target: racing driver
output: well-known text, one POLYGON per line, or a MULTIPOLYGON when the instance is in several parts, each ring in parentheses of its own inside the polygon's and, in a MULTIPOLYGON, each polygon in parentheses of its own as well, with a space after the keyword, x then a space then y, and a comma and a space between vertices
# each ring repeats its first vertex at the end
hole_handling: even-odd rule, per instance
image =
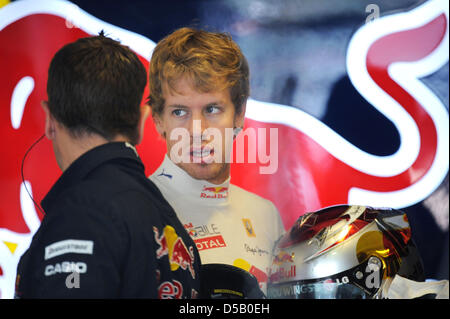
POLYGON ((235 135, 243 128, 247 98, 249 94, 249 66, 238 45, 228 35, 189 28, 181 28, 161 40, 155 48, 151 59, 149 80, 150 92, 149 103, 152 110, 152 116, 158 132, 166 142, 167 152, 161 165, 150 177, 173 208, 195 242, 201 256, 202 264, 219 263, 236 266, 249 272, 256 277, 262 290, 266 289, 267 271, 270 266, 270 254, 275 242, 285 231, 277 209, 270 201, 230 183, 230 152, 225 151, 232 147, 233 137, 227 138, 230 131, 235 135))

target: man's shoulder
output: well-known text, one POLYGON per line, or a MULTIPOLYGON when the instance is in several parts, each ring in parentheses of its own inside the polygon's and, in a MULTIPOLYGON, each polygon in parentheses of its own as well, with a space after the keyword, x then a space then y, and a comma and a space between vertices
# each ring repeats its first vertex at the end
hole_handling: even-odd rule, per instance
POLYGON ((267 199, 266 199, 259 195, 255 193, 249 191, 239 186, 230 183, 229 188, 229 192, 233 194, 233 196, 240 196, 247 197, 247 198, 263 202, 271 203, 271 201, 267 199))
POLYGON ((53 209, 60 210, 61 206, 67 209, 82 209, 79 213, 83 213, 83 208, 89 208, 95 211, 100 215, 103 211, 107 216, 116 213, 122 215, 123 211, 137 213, 141 211, 147 211, 155 210, 158 205, 161 205, 162 199, 158 193, 156 187, 147 178, 140 181, 131 179, 126 184, 123 179, 112 180, 93 178, 89 178, 67 188, 57 199, 53 205, 53 209))
POLYGON ((117 200, 121 193, 122 193, 129 189, 128 185, 124 185, 121 181, 112 182, 106 179, 90 178, 69 186, 65 190, 60 196, 59 200, 64 200, 79 203, 91 204, 92 203, 113 202, 117 200))
POLYGON ((255 207, 255 208, 259 208, 263 207, 267 210, 276 210, 274 204, 269 200, 257 194, 253 193, 238 186, 234 184, 230 184, 229 189, 229 196, 234 200, 241 202, 245 202, 255 207))
POLYGON ((104 197, 108 200, 121 200, 129 194, 139 194, 144 195, 143 198, 149 197, 159 197, 160 193, 153 181, 146 177, 143 171, 135 170, 122 166, 118 166, 112 163, 98 168, 84 180, 73 186, 75 189, 86 196, 91 196, 102 199, 104 197))

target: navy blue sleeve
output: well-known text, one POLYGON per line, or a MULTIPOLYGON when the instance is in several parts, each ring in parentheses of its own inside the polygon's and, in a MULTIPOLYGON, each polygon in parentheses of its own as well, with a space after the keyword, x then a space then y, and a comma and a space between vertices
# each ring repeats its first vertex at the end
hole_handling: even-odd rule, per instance
POLYGON ((44 219, 41 230, 37 233, 37 244, 33 250, 30 262, 23 276, 27 276, 29 297, 36 298, 115 298, 119 297, 121 287, 122 265, 128 243, 127 233, 117 216, 101 208, 88 207, 70 199, 58 202, 58 211, 44 219))

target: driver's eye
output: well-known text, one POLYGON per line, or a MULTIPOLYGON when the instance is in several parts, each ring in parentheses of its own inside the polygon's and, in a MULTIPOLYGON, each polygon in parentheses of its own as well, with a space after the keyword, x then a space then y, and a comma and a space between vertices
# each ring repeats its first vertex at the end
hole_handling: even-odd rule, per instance
POLYGON ((187 112, 185 110, 181 109, 176 109, 172 111, 172 114, 176 116, 177 117, 181 117, 187 114, 187 112))

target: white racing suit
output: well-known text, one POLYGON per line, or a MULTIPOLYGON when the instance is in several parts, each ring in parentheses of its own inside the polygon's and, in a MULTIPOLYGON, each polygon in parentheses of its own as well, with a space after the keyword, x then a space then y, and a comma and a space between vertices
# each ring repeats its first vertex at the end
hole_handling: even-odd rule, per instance
POLYGON ((203 180, 194 179, 169 159, 166 154, 164 161, 150 178, 155 183, 169 203, 173 208, 196 244, 203 264, 218 263, 233 265, 248 271, 256 277, 263 292, 266 293, 267 273, 271 263, 271 253, 275 242, 285 231, 278 211, 272 202, 230 183, 230 178, 220 185, 215 185, 203 180))

